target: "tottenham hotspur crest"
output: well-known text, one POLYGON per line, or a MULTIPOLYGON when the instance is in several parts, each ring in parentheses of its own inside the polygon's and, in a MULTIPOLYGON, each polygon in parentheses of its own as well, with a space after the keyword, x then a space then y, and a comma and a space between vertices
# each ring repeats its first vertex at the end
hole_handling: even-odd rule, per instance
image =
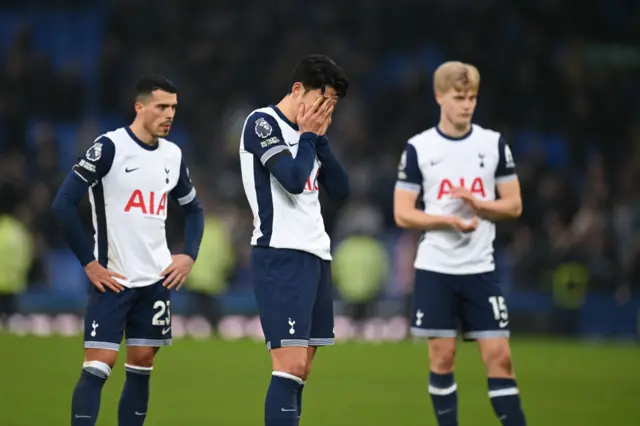
POLYGON ((422 325, 422 318, 424 317, 424 313, 420 310, 419 309, 416 313, 416 319, 415 323, 418 327, 422 325))
POLYGON ((271 135, 272 131, 273 130, 271 125, 263 118, 260 118, 256 120, 255 125, 255 131, 256 135, 263 139, 268 137, 271 135))
POLYGON ((290 325, 289 334, 293 335, 294 333, 295 335, 295 330, 294 326, 296 322, 290 318, 288 320, 289 327, 290 325))
POLYGON ((97 333, 96 329, 100 326, 99 325, 96 321, 93 321, 91 327, 92 325, 92 330, 90 334, 93 337, 95 337, 97 333))

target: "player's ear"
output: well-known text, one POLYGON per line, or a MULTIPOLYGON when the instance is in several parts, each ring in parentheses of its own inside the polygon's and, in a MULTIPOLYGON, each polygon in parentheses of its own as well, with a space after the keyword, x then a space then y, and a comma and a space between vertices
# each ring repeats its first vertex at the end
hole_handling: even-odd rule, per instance
POLYGON ((441 106, 442 106, 443 102, 443 98, 444 98, 443 94, 440 92, 436 91, 435 94, 435 99, 437 103, 441 106))
POLYGON ((136 113, 137 114, 141 113, 144 107, 144 106, 141 102, 137 101, 134 104, 134 109, 136 113))
POLYGON ((299 97, 302 94, 304 93, 304 88, 303 84, 299 82, 295 82, 292 87, 292 89, 291 91, 295 98, 299 97))

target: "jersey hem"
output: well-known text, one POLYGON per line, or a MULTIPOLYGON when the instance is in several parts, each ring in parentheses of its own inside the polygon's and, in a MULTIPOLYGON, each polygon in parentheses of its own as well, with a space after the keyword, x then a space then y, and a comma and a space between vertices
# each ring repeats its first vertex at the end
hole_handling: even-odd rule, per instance
POLYGON ((147 282, 147 279, 141 280, 136 280, 136 284, 134 284, 130 281, 117 278, 114 277, 114 280, 123 286, 130 289, 135 288, 141 288, 151 286, 156 284, 160 284, 164 281, 165 277, 160 277, 149 282, 147 282))
POLYGON ((315 256, 321 259, 321 260, 330 261, 332 260, 332 255, 324 253, 321 254, 316 251, 309 250, 298 247, 281 246, 275 247, 275 246, 252 243, 251 246, 253 247, 257 247, 277 249, 281 249, 294 250, 307 253, 315 256))

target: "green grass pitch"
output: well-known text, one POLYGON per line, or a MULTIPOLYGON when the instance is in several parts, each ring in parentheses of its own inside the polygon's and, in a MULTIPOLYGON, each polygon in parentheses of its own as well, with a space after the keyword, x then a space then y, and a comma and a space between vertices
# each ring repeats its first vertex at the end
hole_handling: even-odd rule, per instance
MULTIPOLYGON (((622 346, 614 344, 589 345, 584 343, 535 339, 514 339, 513 350, 523 402, 530 426, 640 426, 640 349, 636 346, 622 346)), ((304 395, 302 426, 435 426, 426 383, 428 368, 425 343, 402 342, 381 344, 361 343, 344 343, 320 351, 304 395)), ((262 425, 263 398, 270 375, 268 354, 263 345, 246 340, 232 342, 213 340, 208 341, 176 340, 172 348, 162 350, 153 373, 150 406, 145 426, 207 426, 262 425)), ((0 424, 4 426, 68 426, 70 397, 79 374, 82 357, 81 337, 18 337, 0 333, 0 424)), ((459 390, 459 417, 461 426, 499 425, 488 400, 484 374, 475 344, 460 344, 456 374, 459 390)), ((121 358, 104 389, 98 426, 115 426, 117 405, 124 377, 121 358)))

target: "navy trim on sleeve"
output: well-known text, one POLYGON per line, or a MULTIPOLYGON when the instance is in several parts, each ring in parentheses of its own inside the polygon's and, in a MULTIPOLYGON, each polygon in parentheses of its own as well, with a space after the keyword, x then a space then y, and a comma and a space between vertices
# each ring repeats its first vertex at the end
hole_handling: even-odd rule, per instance
POLYGON ((499 160, 496 168, 495 177, 506 177, 516 175, 516 168, 512 153, 506 141, 503 137, 500 137, 498 144, 498 148, 499 160))
POLYGON ((416 149, 412 144, 408 144, 402 154, 398 168, 398 179, 396 185, 397 188, 414 192, 421 192, 423 181, 423 176, 420 168, 416 149))
POLYGON ((170 195, 179 205, 183 206, 192 202, 196 197, 196 190, 191 181, 188 168, 183 158, 182 158, 179 177, 178 181, 175 187, 171 190, 170 195))
POLYGON ((101 179, 109 173, 115 156, 115 146, 112 140, 106 136, 102 136, 95 141, 73 167, 72 170, 74 175, 83 181, 89 186, 93 186, 98 183, 101 179))
POLYGON ((254 112, 247 120, 243 134, 244 148, 258 158, 264 166, 270 158, 279 153, 289 149, 285 141, 280 128, 276 119, 272 116, 263 112, 254 112))

